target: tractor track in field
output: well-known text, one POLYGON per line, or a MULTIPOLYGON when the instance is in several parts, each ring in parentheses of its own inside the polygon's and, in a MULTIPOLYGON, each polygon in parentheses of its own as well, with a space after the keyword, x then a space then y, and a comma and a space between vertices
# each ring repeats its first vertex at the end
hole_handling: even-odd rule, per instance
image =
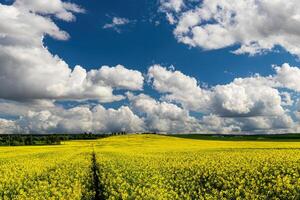
POLYGON ((96 155, 94 151, 92 153, 92 172, 93 188, 95 192, 95 195, 93 200, 105 200, 105 198, 103 192, 103 187, 100 182, 100 180, 99 173, 100 175, 99 169, 99 165, 97 163, 96 155))

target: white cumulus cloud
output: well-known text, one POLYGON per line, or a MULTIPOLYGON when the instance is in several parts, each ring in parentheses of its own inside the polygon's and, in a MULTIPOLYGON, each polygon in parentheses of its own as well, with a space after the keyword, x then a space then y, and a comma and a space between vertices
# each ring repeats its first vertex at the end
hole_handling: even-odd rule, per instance
POLYGON ((204 90, 199 86, 199 84, 195 78, 186 75, 179 71, 173 71, 159 65, 154 65, 149 68, 148 73, 148 79, 152 84, 155 90, 159 91, 159 92, 164 94, 163 99, 180 103, 188 110, 193 110, 202 111, 206 106, 209 100, 210 96, 210 91, 204 90))
POLYGON ((240 78, 235 78, 231 83, 213 86, 209 88, 202 88, 194 77, 188 76, 179 71, 173 70, 169 70, 165 67, 158 65, 151 66, 148 71, 148 78, 154 89, 163 95, 162 99, 178 103, 188 110, 209 114, 212 113, 220 116, 229 117, 242 117, 265 116, 274 116, 283 115, 285 111, 284 106, 292 106, 294 102, 292 95, 292 91, 299 92, 300 70, 298 67, 293 67, 286 63, 281 66, 274 66, 275 72, 273 75, 265 76, 255 75, 250 77, 240 78), (282 89, 289 90, 284 92, 280 91, 282 89))
POLYGON ((287 88, 291 90, 293 90, 297 92, 300 92, 300 68, 291 66, 287 63, 286 63, 281 66, 275 66, 276 73, 277 73, 275 77, 274 78, 281 86, 282 87, 287 88))
POLYGON ((177 5, 182 5, 186 0, 181 4, 174 4, 175 0, 162 1, 161 5, 166 8, 167 18, 170 19, 170 16, 177 18, 170 21, 174 22, 176 19, 174 34, 178 41, 193 47, 199 47, 206 50, 219 49, 236 45, 241 46, 233 52, 239 54, 247 53, 251 55, 258 54, 273 50, 277 45, 294 55, 300 56, 300 50, 299 46, 300 36, 300 31, 299 27, 300 23, 300 2, 296 0, 285 1, 277 0, 273 1, 267 0, 206 0, 195 3, 183 9, 177 5))
POLYGON ((0 58, 1 62, 0 67, 0 98, 19 100, 42 99, 97 99, 101 102, 109 102, 119 100, 125 98, 121 95, 113 95, 114 89, 141 90, 143 86, 143 77, 140 72, 133 70, 129 70, 120 65, 113 67, 104 66, 97 69, 88 71, 81 66, 75 66, 73 70, 64 60, 62 60, 59 56, 51 54, 43 42, 44 35, 48 35, 56 39, 65 40, 69 38, 69 35, 58 27, 52 19, 52 16, 68 21, 72 20, 76 17, 72 14, 85 11, 75 4, 70 3, 66 3, 60 0, 48 1, 43 2, 37 1, 17 0, 11 5, 4 5, 0 4, 0 58))
POLYGON ((128 97, 130 102, 133 110, 142 115, 146 126, 148 131, 165 132, 171 133, 194 132, 198 132, 201 130, 201 126, 196 118, 190 116, 189 111, 186 110, 174 104, 162 101, 161 102, 154 99, 147 95, 143 94, 137 95, 139 96, 135 96, 129 92, 128 97))
POLYGON ((38 111, 32 111, 30 110, 24 115, 14 122, 19 128, 20 126, 21 133, 78 133, 89 132, 100 133, 119 132, 123 131, 128 132, 142 132, 144 128, 143 120, 133 113, 129 107, 123 106, 117 109, 105 109, 102 105, 98 105, 92 108, 85 106, 78 106, 68 109, 61 108, 57 107, 48 110, 46 109, 38 111))
MULTIPOLYGON (((248 77, 237 78, 226 84, 203 87, 197 79, 180 71, 158 65, 151 65, 144 77, 141 71, 129 69, 122 65, 110 66, 103 66, 90 70, 78 65, 71 67, 59 56, 49 52, 43 40, 46 35, 59 40, 66 40, 71 36, 58 27, 55 20, 74 21, 76 13, 84 13, 84 9, 75 4, 58 0, 49 1, 27 0, 17 0, 11 5, 0 5, 0 133, 81 133, 86 131, 99 132, 138 132, 151 131, 175 133, 202 132, 230 133, 235 132, 294 132, 299 130, 300 110, 299 95, 300 71, 299 67, 288 64, 273 67, 274 74, 267 76, 256 75, 248 77), (160 99, 153 98, 143 92, 144 78, 160 95, 160 99), (127 98, 126 102, 117 108, 107 108, 99 103, 116 101, 127 98), (71 106, 62 106, 59 101, 70 102, 76 102, 71 106), (85 100, 96 100, 91 103, 85 100)), ((299 32, 298 28, 300 4, 293 0, 288 2, 260 0, 235 0, 231 1, 205 0, 200 2, 179 0, 161 0, 161 11, 166 12, 170 22, 176 26, 174 32, 177 39, 181 42, 206 49, 217 49, 235 45, 241 45, 234 53, 244 53, 255 54, 271 50, 277 45, 281 46, 291 53, 299 56, 299 32)), ((128 19, 115 17, 105 28, 115 28, 131 23, 128 19)))
POLYGON ((3 119, 0 118, 0 134, 7 134, 18 133, 19 128, 15 121, 11 120, 3 119))

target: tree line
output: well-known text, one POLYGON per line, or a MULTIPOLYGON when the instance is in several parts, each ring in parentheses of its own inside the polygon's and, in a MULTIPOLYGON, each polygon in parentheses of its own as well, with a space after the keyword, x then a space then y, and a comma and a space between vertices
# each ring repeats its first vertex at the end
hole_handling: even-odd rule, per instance
MULTIPOLYGON (((0 146, 14 146, 35 145, 57 145, 61 144, 62 141, 75 140, 84 140, 97 139, 111 136, 120 135, 125 135, 129 133, 123 132, 116 132, 104 134, 96 134, 89 132, 84 132, 86 133, 78 134, 6 134, 0 135, 0 146)), ((142 134, 146 134, 148 133, 144 133, 142 134)))

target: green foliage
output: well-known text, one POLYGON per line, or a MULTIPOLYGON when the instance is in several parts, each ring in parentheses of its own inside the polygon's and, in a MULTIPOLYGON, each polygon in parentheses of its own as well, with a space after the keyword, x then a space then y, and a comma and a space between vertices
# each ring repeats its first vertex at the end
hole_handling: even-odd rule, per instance
POLYGON ((106 137, 110 135, 106 134, 99 134, 85 133, 83 134, 56 134, 42 135, 44 134, 36 135, 29 134, 25 135, 18 134, 8 135, 0 135, 0 146, 15 146, 34 145, 57 145, 61 144, 62 141, 73 140, 85 140, 96 139, 106 137))

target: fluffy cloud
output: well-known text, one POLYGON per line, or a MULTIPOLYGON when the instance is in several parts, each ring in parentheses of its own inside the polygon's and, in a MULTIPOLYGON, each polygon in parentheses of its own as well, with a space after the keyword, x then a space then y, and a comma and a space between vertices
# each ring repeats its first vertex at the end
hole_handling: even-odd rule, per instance
POLYGON ((143 120, 141 119, 135 114, 133 112, 130 108, 126 106, 122 106, 118 109, 105 109, 105 108, 101 106, 97 106, 92 110, 94 114, 93 122, 93 129, 98 131, 105 132, 114 132, 118 131, 133 132, 143 132, 145 129, 143 120))
POLYGON ((242 79, 235 79, 232 83, 225 85, 219 85, 213 88, 213 92, 211 96, 211 107, 214 113, 224 116, 238 117, 245 116, 259 116, 276 115, 280 115, 284 113, 284 109, 282 107, 281 96, 277 89, 264 85, 260 85, 250 84, 246 82, 242 79))
MULTIPOLYGON (((157 100, 145 94, 135 95, 127 91, 127 97, 129 101, 129 106, 122 106, 117 109, 107 109, 100 105, 91 106, 87 104, 82 106, 77 105, 69 110, 56 105, 54 100, 33 100, 21 102, 6 100, 0 100, 0 114, 8 116, 19 116, 21 118, 13 121, 7 120, 2 122, 3 130, 14 132, 54 133, 61 132, 77 133, 86 131, 99 132, 113 132, 120 131, 133 132, 150 131, 176 133, 188 132, 217 133, 266 132, 280 133, 297 131, 299 127, 291 116, 293 112, 297 118, 299 109, 291 112, 285 107, 292 108, 295 101, 289 90, 280 92, 278 88, 287 89, 279 77, 283 74, 279 72, 284 66, 288 72, 291 67, 286 64, 275 69, 276 74, 265 77, 257 75, 245 78, 236 78, 230 83, 209 88, 201 88, 196 79, 173 69, 168 69, 159 65, 155 65, 149 68, 147 75, 148 80, 155 90, 162 94, 161 99, 157 100), (197 112, 201 117, 193 117, 189 111, 197 112)), ((119 66, 115 68, 104 67, 96 71, 92 77, 115 87, 139 90, 139 85, 131 84, 126 84, 113 78, 117 71, 126 69, 119 66)), ((125 81, 132 83, 134 76, 125 81)))
POLYGON ((192 132, 198 132, 202 129, 197 119, 189 115, 188 111, 174 104, 165 102, 164 101, 160 102, 144 94, 142 94, 135 96, 129 93, 128 97, 131 103, 132 109, 144 116, 144 121, 148 131, 165 132, 173 133, 192 132))
POLYGON ((249 116, 272 115, 281 115, 284 111, 281 105, 282 103, 280 94, 277 89, 275 89, 268 85, 273 85, 274 81, 269 78, 258 77, 246 78, 245 79, 239 78, 235 79, 232 83, 225 85, 218 85, 210 89, 204 89, 199 86, 195 78, 187 76, 178 71, 171 71, 161 66, 156 65, 149 68, 148 76, 152 82, 154 88, 161 93, 167 94, 162 98, 179 103, 186 109, 206 113, 213 113, 222 116, 230 116, 234 117, 249 116))
POLYGON ((184 5, 184 0, 160 0, 161 5, 160 9, 163 10, 167 11, 171 10, 177 12, 179 12, 182 8, 184 5))
POLYGON ((295 132, 297 125, 289 115, 283 114, 284 115, 272 116, 264 116, 248 117, 244 117, 226 118, 215 115, 210 115, 204 116, 200 123, 203 125, 203 132, 226 133, 280 133, 295 132))
POLYGON ((223 85, 217 85, 208 89, 201 87, 195 78, 185 75, 178 71, 173 71, 159 65, 155 65, 149 68, 148 73, 148 77, 153 86, 154 89, 163 94, 162 99, 179 103, 188 110, 200 112, 208 114, 211 113, 225 117, 246 117, 283 115, 285 111, 283 106, 293 106, 293 100, 289 91, 280 92, 280 89, 287 89, 295 92, 299 92, 300 70, 298 67, 293 67, 286 63, 281 66, 274 66, 275 72, 276 74, 264 77, 257 75, 251 77, 241 78, 235 78, 231 83, 223 85))
POLYGON ((144 129, 143 121, 139 117, 133 113, 129 107, 123 106, 118 109, 105 109, 102 105, 97 105, 96 107, 90 108, 86 106, 80 106, 74 107, 70 109, 66 109, 57 107, 48 110, 34 111, 30 111, 14 123, 22 130, 22 133, 81 133, 87 131, 89 131, 98 133, 105 132, 103 133, 124 131, 129 132, 142 132, 144 129))
POLYGON ((7 116, 11 116, 17 118, 14 122, 15 128, 9 131, 27 133, 81 133, 87 131, 108 133, 109 132, 117 132, 121 131, 132 132, 139 132, 150 131, 176 133, 179 132, 198 132, 202 130, 198 120, 190 115, 188 111, 172 103, 162 102, 156 100, 146 95, 142 94, 135 96, 131 93, 127 93, 128 98, 130 103, 130 107, 126 106, 122 106, 117 109, 107 109, 100 105, 91 106, 87 104, 80 106, 80 105, 67 109, 54 104, 50 101, 19 102, 9 101, 4 101, 0 102, 0 113, 7 116))
POLYGON ((289 115, 284 114, 282 115, 268 117, 264 116, 256 117, 245 118, 237 119, 241 124, 242 122, 242 130, 250 132, 257 131, 262 131, 266 132, 266 131, 279 133, 283 131, 284 132, 286 132, 294 128, 295 124, 293 120, 289 115))
POLYGON ((204 116, 197 122, 201 127, 199 132, 220 132, 224 133, 231 132, 282 132, 295 131, 297 126, 288 112, 285 106, 292 106, 294 102, 290 92, 280 92, 280 89, 298 90, 293 86, 297 86, 297 67, 292 67, 287 64, 285 64, 280 67, 275 67, 275 74, 265 77, 258 75, 252 77, 240 78, 234 79, 231 83, 223 85, 219 85, 209 88, 202 88, 197 82, 195 78, 185 75, 179 71, 169 70, 167 68, 157 65, 150 67, 148 73, 149 80, 152 84, 154 89, 163 94, 162 99, 181 104, 186 109, 202 113, 204 116), (291 71, 294 73, 290 78, 286 73, 291 71))
MULTIPOLYGON (((284 132, 300 130, 299 123, 300 104, 295 98, 300 91, 300 68, 288 65, 274 66, 275 74, 266 77, 258 75, 242 78, 236 78, 228 84, 204 87, 194 78, 174 69, 168 69, 159 65, 151 66, 146 75, 148 83, 162 95, 158 100, 144 94, 135 94, 125 91, 142 91, 144 80, 142 73, 136 70, 131 70, 121 65, 112 67, 104 66, 88 71, 81 66, 70 67, 65 61, 49 52, 43 41, 46 35, 59 40, 67 40, 70 36, 57 26, 53 18, 68 21, 75 20, 75 13, 81 13, 85 11, 75 4, 59 0, 43 1, 16 0, 12 5, 0 5, 0 133, 80 133, 85 131, 100 132, 112 132, 121 131, 132 132, 151 131, 177 133, 190 132, 215 132, 219 133, 246 132, 284 132), (113 109, 102 106, 98 103, 116 101, 128 98, 128 105, 113 109), (75 104, 70 109, 58 105, 57 100, 76 100, 75 104), (98 100, 92 105, 83 100, 98 100)), ((292 1, 281 5, 281 1, 246 0, 230 2, 217 0, 205 1, 198 7, 191 9, 191 5, 198 4, 194 0, 192 4, 182 0, 161 0, 161 11, 167 12, 170 23, 177 24, 174 33, 178 40, 192 46, 199 46, 205 49, 216 49, 238 44, 242 45, 236 52, 253 54, 272 49, 276 45, 280 45, 292 53, 298 55, 298 37, 297 22, 298 3, 292 1), (253 17, 257 17, 254 24, 249 22, 253 17)), ((111 28, 129 23, 127 19, 117 18, 105 28, 111 28)))
POLYGON ((75 66, 72 70, 67 63, 56 55, 51 54, 43 42, 45 35, 60 40, 65 40, 69 39, 69 34, 61 30, 52 18, 68 21, 76 20, 74 13, 81 13, 85 11, 77 5, 59 0, 55 0, 47 2, 22 0, 17 0, 11 5, 0 5, 0 111, 1 115, 16 118, 16 120, 1 119, 1 131, 8 132, 37 133, 74 132, 93 131, 97 132, 124 131, 143 131, 143 122, 127 107, 121 107, 117 109, 106 109, 100 105, 93 108, 78 106, 68 109, 55 105, 55 100, 76 100, 95 99, 99 102, 111 102, 126 98, 121 94, 115 95, 113 90, 142 90, 144 79, 141 73, 135 70, 130 70, 121 65, 113 67, 105 66, 88 71, 80 66, 75 66))
POLYGON ((129 93, 130 107, 122 106, 117 109, 107 109, 100 105, 94 107, 90 107, 86 105, 78 106, 68 109, 56 106, 48 109, 40 107, 41 110, 31 111, 29 106, 29 111, 18 119, 14 120, 0 119, 1 133, 81 133, 87 131, 98 133, 104 133, 124 131, 127 132, 140 132, 149 131, 175 133, 186 133, 190 132, 205 133, 229 133, 252 132, 273 132, 277 133, 282 132, 287 132, 295 129, 297 126, 289 115, 285 114, 276 116, 237 117, 223 117, 215 115, 206 115, 201 120, 191 116, 188 111, 174 104, 156 100, 146 95, 142 94, 135 96, 129 93))
POLYGON ((280 93, 282 100, 282 106, 292 106, 294 104, 294 100, 292 98, 291 94, 288 92, 282 92, 280 93))
POLYGON ((167 70, 166 68, 159 65, 154 65, 149 68, 148 73, 148 78, 150 82, 152 82, 154 89, 160 92, 166 94, 163 98, 165 100, 177 102, 182 104, 184 108, 190 110, 201 111, 206 110, 207 104, 210 99, 210 91, 204 90, 200 87, 195 78, 186 75, 178 71, 167 70))
POLYGON ((287 88, 291 90, 293 90, 297 92, 300 92, 300 69, 297 67, 293 67, 286 63, 281 66, 282 67, 276 66, 275 67, 276 73, 277 73, 275 77, 274 76, 274 81, 277 81, 281 86, 282 87, 287 88))
POLYGON ((59 19, 67 21, 71 21, 75 19, 75 17, 73 14, 73 12, 77 13, 81 13, 86 12, 81 8, 77 5, 72 3, 67 2, 63 2, 60 0, 43 1, 35 0, 16 0, 14 4, 17 7, 24 10, 40 14, 50 14, 54 15, 59 19))
POLYGON ((227 0, 204 0, 182 9, 181 4, 173 4, 178 1, 169 0, 162 1, 162 5, 165 9, 169 20, 171 14, 176 22, 176 26, 174 33, 178 41, 194 47, 200 47, 206 50, 218 49, 235 45, 240 45, 240 48, 233 52, 239 54, 247 53, 251 55, 258 54, 263 52, 272 50, 277 45, 282 47, 292 54, 300 56, 300 50, 299 46, 300 32, 299 26, 300 22, 299 11, 300 13, 300 3, 296 0, 292 0, 288 2, 278 0, 274 1, 264 0, 235 0, 231 1, 227 0))
POLYGON ((0 117, 0 134, 6 134, 17 133, 19 128, 18 127, 16 123, 14 123, 16 122, 12 120, 2 119, 0 117))
POLYGON ((27 115, 23 117, 19 120, 16 123, 20 125, 22 132, 27 133, 52 133, 58 130, 56 128, 58 122, 60 118, 54 115, 49 111, 48 110, 44 110, 44 111, 37 112, 29 111, 27 115))
POLYGON ((0 113, 3 115, 15 117, 18 116, 22 116, 26 115, 29 111, 37 111, 53 109, 55 108, 55 105, 53 101, 51 100, 35 100, 19 102, 17 101, 6 100, 0 99, 0 113))
POLYGON ((121 95, 113 95, 113 89, 141 90, 143 86, 143 77, 141 73, 137 71, 127 69, 120 65, 113 67, 104 66, 98 69, 87 71, 82 66, 76 66, 73 70, 60 58, 56 55, 52 55, 44 45, 43 40, 44 36, 48 35, 56 39, 65 40, 70 36, 65 32, 59 29, 51 18, 53 15, 58 18, 68 21, 75 19, 73 13, 84 11, 76 5, 59 0, 44 2, 36 1, 18 0, 14 4, 9 6, 0 4, 0 58, 1 62, 0 67, 0 98, 19 100, 40 99, 99 99, 100 102, 107 102, 119 100, 125 98, 121 95))
POLYGON ((130 70, 125 68, 121 65, 117 65, 116 67, 111 67, 105 66, 101 67, 98 71, 96 70, 92 70, 91 73, 93 78, 91 78, 98 81, 96 82, 103 82, 105 86, 106 85, 116 88, 120 89, 135 90, 142 90, 143 88, 144 77, 143 77, 141 72, 134 70, 130 70))
POLYGON ((216 115, 210 114, 211 115, 207 115, 202 118, 201 123, 203 127, 202 132, 207 133, 239 133, 242 131, 241 128, 241 124, 236 121, 232 118, 223 118, 216 115))

